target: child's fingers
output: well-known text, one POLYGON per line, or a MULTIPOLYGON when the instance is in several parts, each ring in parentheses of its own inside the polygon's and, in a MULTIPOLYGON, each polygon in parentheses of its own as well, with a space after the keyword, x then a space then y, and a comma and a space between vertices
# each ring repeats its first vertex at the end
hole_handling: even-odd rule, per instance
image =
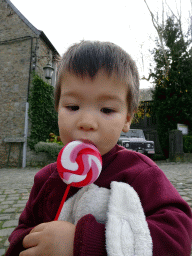
POLYGON ((31 233, 43 231, 48 224, 50 222, 46 223, 42 223, 33 228, 30 233, 31 235, 31 233))
POLYGON ((36 247, 31 247, 33 248, 30 248, 21 252, 19 255, 20 256, 36 256, 40 255, 38 254, 37 253, 36 247))
POLYGON ((25 248, 29 248, 37 246, 39 242, 39 233, 37 232, 33 233, 31 233, 26 236, 25 237, 23 240, 23 247, 25 248))

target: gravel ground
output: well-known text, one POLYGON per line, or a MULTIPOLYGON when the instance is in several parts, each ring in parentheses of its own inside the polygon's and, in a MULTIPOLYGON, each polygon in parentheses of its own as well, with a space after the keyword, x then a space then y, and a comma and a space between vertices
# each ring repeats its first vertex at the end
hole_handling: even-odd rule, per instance
MULTIPOLYGON (((28 199, 31 188, 33 184, 34 176, 39 170, 39 168, 9 169, 4 168, 0 170, 0 256, 4 255, 6 250, 9 245, 8 238, 11 233, 17 225, 19 217, 28 199)), ((185 201, 186 200, 192 209, 192 163, 175 163, 157 162, 157 165, 163 170, 167 177, 172 183, 176 188, 185 201)))

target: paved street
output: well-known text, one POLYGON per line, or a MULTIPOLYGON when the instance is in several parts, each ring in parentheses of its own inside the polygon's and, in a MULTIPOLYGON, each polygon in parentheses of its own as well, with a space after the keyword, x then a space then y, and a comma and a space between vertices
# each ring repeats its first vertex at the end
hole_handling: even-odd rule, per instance
MULTIPOLYGON (((9 244, 8 241, 8 237, 14 229, 15 226, 17 226, 19 217, 28 199, 29 194, 33 183, 33 179, 35 174, 39 169, 35 168, 13 169, 6 169, 2 168, 4 169, 0 169, 0 256, 4 255, 5 251, 9 244)), ((163 170, 168 178, 173 184, 176 188, 180 194, 188 203, 192 207, 192 163, 163 163, 158 162, 159 167, 163 170)))

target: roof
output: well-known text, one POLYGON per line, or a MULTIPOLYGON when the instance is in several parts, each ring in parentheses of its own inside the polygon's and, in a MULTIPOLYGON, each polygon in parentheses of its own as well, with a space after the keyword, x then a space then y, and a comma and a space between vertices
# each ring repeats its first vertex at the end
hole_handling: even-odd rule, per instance
POLYGON ((139 101, 152 101, 152 89, 150 88, 148 89, 140 89, 139 101))
POLYGON ((39 30, 30 23, 24 16, 13 4, 10 0, 5 0, 5 1, 12 9, 30 29, 46 43, 55 54, 59 55, 59 54, 55 48, 44 33, 44 32, 39 30))

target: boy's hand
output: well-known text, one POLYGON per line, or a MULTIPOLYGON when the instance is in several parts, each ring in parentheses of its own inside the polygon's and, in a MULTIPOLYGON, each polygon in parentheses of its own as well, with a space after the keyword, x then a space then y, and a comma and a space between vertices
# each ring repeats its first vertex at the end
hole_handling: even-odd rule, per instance
POLYGON ((23 247, 27 249, 23 251, 18 255, 21 256, 38 256, 42 255, 49 256, 72 256, 73 254, 73 249, 75 230, 75 225, 65 221, 51 221, 53 222, 43 223, 41 224, 32 229, 30 233, 23 239, 23 247))

